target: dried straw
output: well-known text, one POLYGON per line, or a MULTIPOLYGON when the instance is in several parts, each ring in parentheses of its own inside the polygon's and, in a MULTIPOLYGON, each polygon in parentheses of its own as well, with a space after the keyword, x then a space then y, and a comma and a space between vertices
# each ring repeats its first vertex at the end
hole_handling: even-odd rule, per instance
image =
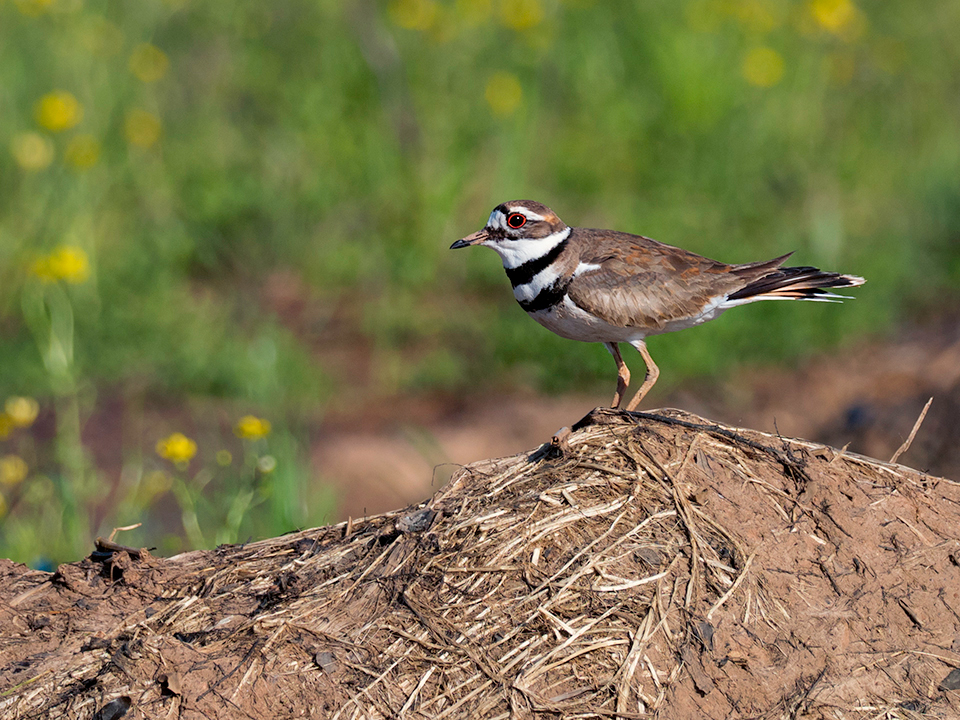
MULTIPOLYGON (((857 487, 855 504, 874 509, 884 502, 929 543, 921 548, 924 563, 957 549, 956 525, 929 519, 946 497, 960 505, 956 484, 819 445, 715 424, 679 412, 629 415, 607 411, 589 415, 566 437, 530 454, 468 465, 430 500, 414 508, 244 545, 162 559, 116 554, 104 564, 86 560, 50 575, 23 573, 2 595, 11 614, 29 622, 45 609, 71 604, 69 622, 53 628, 52 646, 22 652, 21 674, 0 684, 0 715, 9 718, 51 716, 90 718, 115 698, 130 698, 132 717, 325 717, 347 720, 366 718, 599 718, 765 717, 896 718, 937 717, 903 704, 903 683, 935 683, 960 657, 932 635, 894 649, 860 627, 847 565, 857 553, 838 514, 834 488, 857 487), (802 639, 828 619, 842 618, 858 640, 841 652, 818 652, 802 639)), ((923 711, 954 712, 953 700, 927 698, 923 711)), ((878 603, 878 618, 895 613, 905 623, 902 605, 878 603)), ((4 640, 27 643, 35 630, 10 630, 4 640)), ((915 569, 921 562, 905 555, 899 561, 915 569)))

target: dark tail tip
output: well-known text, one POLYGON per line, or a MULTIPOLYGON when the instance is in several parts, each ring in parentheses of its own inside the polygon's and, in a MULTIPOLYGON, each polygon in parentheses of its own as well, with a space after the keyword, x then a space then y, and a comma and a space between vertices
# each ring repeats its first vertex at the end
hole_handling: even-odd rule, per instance
POLYGON ((767 274, 750 283, 729 296, 727 300, 737 300, 765 296, 772 298, 786 298, 812 300, 844 297, 827 292, 828 288, 856 287, 866 282, 862 277, 831 272, 826 272, 812 266, 782 268, 767 274))

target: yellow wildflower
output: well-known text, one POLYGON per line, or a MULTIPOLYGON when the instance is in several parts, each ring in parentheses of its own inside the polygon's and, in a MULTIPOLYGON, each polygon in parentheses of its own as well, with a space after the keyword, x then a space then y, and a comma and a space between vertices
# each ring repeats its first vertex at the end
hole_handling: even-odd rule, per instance
POLYGON ((127 113, 125 124, 125 132, 128 142, 138 147, 145 148, 152 146, 159 140, 162 128, 161 121, 157 116, 142 109, 133 109, 127 113))
POLYGON ((9 436, 10 432, 17 427, 16 422, 6 413, 0 413, 0 439, 4 439, 9 436))
POLYGON ((74 246, 61 246, 49 255, 39 259, 33 264, 32 273, 46 282, 52 282, 60 280, 75 284, 83 283, 89 276, 89 260, 85 251, 81 248, 74 246))
POLYGON ((767 47, 755 47, 749 51, 743 62, 742 71, 744 78, 752 85, 765 88, 771 87, 779 83, 784 75, 785 65, 783 57, 774 49, 767 47))
POLYGON ((500 2, 500 19, 503 25, 518 31, 527 30, 541 23, 544 16, 544 10, 541 0, 512 0, 500 2))
POLYGON ((163 78, 167 72, 169 65, 168 56, 160 49, 150 43, 142 43, 135 47, 129 61, 129 67, 134 76, 144 83, 150 83, 155 82, 163 78))
POLYGON ((196 442, 177 431, 166 438, 159 441, 156 446, 156 451, 158 455, 178 465, 186 465, 196 454, 197 450, 197 446, 196 442))
POLYGON ((850 0, 811 0, 810 5, 810 12, 819 25, 831 32, 838 33, 855 21, 856 8, 850 0))
POLYGON ((39 404, 35 399, 27 397, 19 397, 16 396, 7 398, 5 405, 5 415, 8 416, 16 427, 29 427, 35 420, 39 411, 39 404))
POLYGON ((264 455, 258 459, 257 468, 261 473, 268 474, 274 471, 277 465, 277 461, 275 457, 271 455, 264 455))
POLYGON ((35 118, 39 125, 53 132, 58 132, 69 129, 75 126, 83 119, 83 109, 80 103, 71 93, 63 91, 56 91, 43 96, 37 103, 35 107, 35 118))
POLYGON ((84 134, 79 134, 72 138, 68 144, 65 151, 65 161, 74 167, 79 170, 84 170, 93 166, 98 161, 100 152, 100 144, 92 135, 84 134))
POLYGON ((436 20, 438 9, 436 0, 393 0, 388 7, 388 12, 392 21, 397 25, 406 29, 415 30, 428 30, 436 20))
POLYGON ((231 465, 233 460, 232 453, 225 449, 220 449, 216 454, 216 460, 217 464, 223 467, 231 465))
POLYGON ((29 471, 27 464, 23 459, 16 455, 10 454, 0 458, 0 484, 8 486, 17 485, 25 479, 29 471))
POLYGON ((54 148, 52 142, 41 134, 34 132, 24 132, 14 136, 11 142, 10 151, 18 165, 24 170, 35 171, 45 168, 52 162, 54 155, 54 148))
POLYGON ((52 4, 53 0, 15 0, 15 4, 20 13, 29 17, 36 17, 46 12, 52 4))
POLYGON ((485 90, 485 98, 494 114, 501 117, 505 117, 514 113, 522 101, 523 95, 523 90, 519 80, 515 75, 505 72, 497 72, 492 75, 488 81, 485 90))
POLYGON ((271 430, 271 425, 269 421, 251 415, 247 415, 240 419, 234 429, 235 434, 239 437, 244 439, 255 440, 260 439, 268 435, 271 430))

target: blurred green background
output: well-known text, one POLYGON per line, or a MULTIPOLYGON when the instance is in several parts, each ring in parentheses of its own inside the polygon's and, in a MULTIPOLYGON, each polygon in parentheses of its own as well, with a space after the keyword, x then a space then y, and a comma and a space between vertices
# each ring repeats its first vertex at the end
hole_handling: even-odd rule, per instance
POLYGON ((797 250, 795 261, 863 275, 870 280, 845 307, 780 302, 750 306, 695 331, 653 341, 653 353, 664 372, 658 388, 729 369, 733 363, 787 361, 813 349, 848 343, 957 304, 960 271, 960 2, 929 0, 921 5, 845 0, 661 0, 657 1, 465 0, 164 1, 0 0, 0 403, 0 555, 42 566, 86 555, 94 537, 122 524, 146 523, 116 540, 176 550, 269 535, 331 519, 336 500, 310 477, 310 432, 331 407, 350 412, 421 392, 448 398, 526 385, 547 393, 595 388, 605 402, 612 386, 613 363, 601 347, 565 341, 536 326, 518 309, 494 252, 447 252, 450 242, 480 228, 494 204, 527 197, 547 203, 570 224, 639 232, 729 262, 747 262, 797 250))

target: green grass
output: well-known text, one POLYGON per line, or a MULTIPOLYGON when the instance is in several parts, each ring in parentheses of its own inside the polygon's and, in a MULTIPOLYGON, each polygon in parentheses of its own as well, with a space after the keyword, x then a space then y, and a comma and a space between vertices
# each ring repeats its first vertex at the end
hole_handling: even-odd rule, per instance
POLYGON ((777 361, 886 330, 914 314, 957 302, 960 267, 960 124, 955 97, 960 71, 960 6, 953 0, 929 0, 922 13, 897 4, 840 0, 690 0, 685 2, 421 0, 261 3, 145 0, 130 7, 101 1, 11 0, 0 3, 0 395, 38 398, 40 419, 0 440, 0 453, 27 459, 29 476, 1 488, 0 556, 71 559, 87 551, 94 534, 143 520, 138 541, 177 547, 187 535, 182 515, 192 507, 205 542, 282 532, 330 513, 330 502, 311 499, 307 427, 347 393, 463 392, 530 383, 548 392, 608 386, 613 365, 603 348, 562 341, 529 321, 514 303, 495 254, 483 250, 449 253, 449 242, 479 228, 494 204, 521 196, 546 202, 570 224, 631 230, 729 262, 747 262, 797 250, 795 261, 863 275, 869 281, 845 307, 777 303, 743 308, 702 329, 651 340, 665 387, 692 376, 717 375, 736 363, 777 361), (249 411, 273 420, 273 476, 217 466, 212 459, 233 421, 249 411), (179 496, 154 473, 173 481, 175 469, 154 454, 152 445, 175 430, 189 431, 201 447, 179 496), (83 249, 90 261, 86 279, 43 284, 31 271, 35 261, 62 245, 83 249), (374 373, 346 376, 325 358, 341 342, 368 349, 374 373), (38 102, 54 91, 69 93, 83 111, 57 123, 37 113, 38 102), (117 438, 109 434, 112 402, 118 410, 117 438), (235 501, 254 488, 242 513, 235 501))

